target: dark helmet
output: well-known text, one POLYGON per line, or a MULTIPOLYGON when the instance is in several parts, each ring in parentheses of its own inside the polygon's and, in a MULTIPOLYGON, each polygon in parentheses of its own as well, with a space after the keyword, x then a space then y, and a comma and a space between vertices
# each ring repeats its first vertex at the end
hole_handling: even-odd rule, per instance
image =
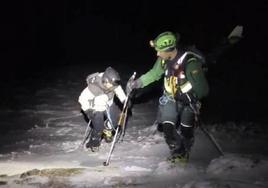
POLYGON ((120 77, 118 72, 111 67, 107 67, 105 71, 102 78, 102 82, 104 83, 108 82, 112 84, 113 85, 118 85, 120 81, 120 77))

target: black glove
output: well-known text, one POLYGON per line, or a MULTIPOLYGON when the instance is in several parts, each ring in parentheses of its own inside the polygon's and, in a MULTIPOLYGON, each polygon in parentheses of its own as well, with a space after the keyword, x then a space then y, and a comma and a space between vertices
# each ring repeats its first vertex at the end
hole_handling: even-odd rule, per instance
POLYGON ((176 94, 175 99, 180 102, 184 105, 194 104, 198 101, 196 97, 190 92, 184 93, 178 91, 176 94))
POLYGON ((142 84, 141 80, 137 79, 136 80, 132 80, 128 81, 128 83, 126 85, 126 93, 129 94, 135 89, 141 88, 142 84))

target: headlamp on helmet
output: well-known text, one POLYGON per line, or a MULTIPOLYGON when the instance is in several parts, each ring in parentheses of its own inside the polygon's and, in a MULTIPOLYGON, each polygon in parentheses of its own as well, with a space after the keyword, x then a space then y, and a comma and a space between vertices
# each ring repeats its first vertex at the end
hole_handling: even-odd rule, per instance
POLYGON ((168 31, 167 31, 165 32, 164 32, 158 35, 155 39, 150 41, 150 46, 155 48, 155 50, 160 51, 167 51, 171 49, 176 47, 176 37, 172 32, 168 31))

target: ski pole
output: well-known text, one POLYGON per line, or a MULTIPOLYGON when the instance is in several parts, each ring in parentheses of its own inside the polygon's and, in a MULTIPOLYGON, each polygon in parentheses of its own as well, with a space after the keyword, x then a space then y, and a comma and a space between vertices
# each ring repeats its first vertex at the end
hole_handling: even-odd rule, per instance
MULTIPOLYGON (((125 127, 127 116, 128 109, 127 105, 129 98, 129 96, 127 96, 126 103, 125 101, 124 106, 122 112, 119 117, 118 124, 119 127, 120 125, 121 129, 121 130, 119 134, 118 140, 121 138, 119 137, 123 138, 120 136, 124 136, 125 132, 125 127)), ((121 140, 122 142, 122 139, 121 140)))
MULTIPOLYGON (((125 101, 123 109, 121 113, 118 121, 118 125, 116 129, 116 133, 115 133, 111 147, 106 161, 104 162, 103 163, 104 166, 108 166, 109 165, 111 156, 114 149, 117 138, 118 133, 121 125, 122 127, 123 125, 126 121, 125 120, 125 111, 126 111, 125 109, 127 108, 128 96, 127 97, 125 101)), ((121 134, 120 135, 121 137, 121 134)))
MULTIPOLYGON (((125 119, 126 116, 125 115, 126 107, 127 109, 128 95, 127 97, 124 104, 123 109, 119 117, 117 129, 116 127, 116 133, 115 133, 111 147, 106 161, 104 162, 103 163, 104 166, 108 166, 109 165, 111 156, 114 149, 117 138, 118 133, 121 125, 122 127, 125 122, 126 122, 125 119)), ((121 134, 120 135, 121 137, 121 134)))
MULTIPOLYGON (((127 99, 125 104, 123 108, 122 118, 120 124, 121 122, 122 132, 121 130, 119 138, 121 137, 120 141, 123 142, 123 139, 125 135, 126 125, 127 118, 128 112, 128 105, 131 92, 131 90, 127 95, 127 99)), ((136 72, 134 72, 132 76, 129 78, 128 83, 132 82, 134 80, 136 76, 136 72)))
POLYGON ((104 167, 105 166, 108 166, 110 162, 111 155, 114 149, 115 144, 119 130, 119 125, 116 130, 116 132, 113 139, 112 145, 109 152, 108 156, 105 162, 103 162, 104 167))
POLYGON ((208 130, 204 128, 201 124, 201 122, 199 118, 199 110, 194 107, 192 103, 192 101, 189 95, 186 92, 186 95, 190 103, 190 106, 194 112, 196 117, 196 121, 198 124, 200 128, 213 144, 217 150, 220 154, 220 155, 224 156, 224 153, 221 147, 217 141, 216 141, 215 137, 211 134, 210 134, 208 130))
POLYGON ((83 139, 82 143, 79 145, 82 146, 84 145, 86 141, 89 137, 91 133, 92 129, 90 129, 91 120, 90 119, 87 125, 87 126, 83 139))
MULTIPOLYGON (((122 127, 118 140, 119 140, 120 137, 122 133, 122 129, 124 132, 125 126, 128 106, 127 105, 129 98, 129 94, 131 93, 128 93, 125 100, 122 111, 120 114, 118 122, 118 125, 116 129, 116 133, 115 133, 111 147, 106 161, 104 162, 103 163, 104 166, 108 166, 110 162, 111 156, 114 149, 117 138, 117 136, 119 132, 120 127, 122 127)), ((134 80, 136 75, 136 73, 135 71, 131 77, 130 77, 129 81, 132 80, 134 80)))
POLYGON ((208 130, 202 126, 200 122, 199 121, 199 126, 200 128, 209 139, 213 144, 217 150, 220 154, 220 155, 224 156, 224 153, 221 147, 217 141, 216 141, 215 137, 211 134, 210 134, 208 130))
POLYGON ((123 134, 119 136, 121 136, 120 142, 123 142, 123 139, 125 135, 126 130, 125 132, 126 128, 126 122, 127 118, 128 108, 126 108, 126 111, 124 116, 124 120, 122 125, 122 129, 121 134, 123 134))
MULTIPOLYGON (((111 128, 114 130, 116 130, 113 124, 113 122, 111 118, 109 107, 107 107, 106 110, 106 114, 108 121, 111 125, 111 128)), ((110 128, 110 127, 109 126, 109 128, 110 128)))

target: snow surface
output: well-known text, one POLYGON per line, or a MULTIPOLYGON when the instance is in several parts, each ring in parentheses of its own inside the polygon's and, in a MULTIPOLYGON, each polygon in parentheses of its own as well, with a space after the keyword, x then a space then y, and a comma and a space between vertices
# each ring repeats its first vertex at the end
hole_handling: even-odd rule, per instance
POLYGON ((232 122, 221 124, 208 124, 204 125, 216 139, 226 155, 221 156, 209 139, 200 129, 196 130, 195 143, 191 153, 189 163, 185 165, 173 164, 165 162, 170 153, 164 139, 162 133, 158 132, 153 124, 156 115, 157 103, 157 98, 153 98, 145 102, 134 105, 131 116, 128 121, 126 133, 123 142, 116 144, 109 166, 103 166, 103 162, 106 161, 111 144, 103 141, 99 152, 93 153, 80 146, 86 126, 80 113, 77 101, 79 95, 85 85, 84 78, 89 73, 82 69, 73 67, 53 76, 52 80, 39 89, 31 96, 19 95, 20 98, 27 97, 31 99, 20 109, 9 109, 1 110, 2 123, 11 125, 18 122, 21 126, 32 127, 28 129, 15 129, 0 137, 2 145, 0 149, 0 187, 118 187, 193 188, 249 188, 268 187, 268 181, 267 138, 266 129, 260 127, 251 122, 246 122, 240 126, 232 122), (33 169, 55 169, 57 168, 83 168, 82 173, 64 177, 58 176, 49 177, 36 175, 27 177, 20 177, 21 174, 33 169), (18 118, 11 119, 6 117, 16 117, 15 114, 21 114, 18 118))

